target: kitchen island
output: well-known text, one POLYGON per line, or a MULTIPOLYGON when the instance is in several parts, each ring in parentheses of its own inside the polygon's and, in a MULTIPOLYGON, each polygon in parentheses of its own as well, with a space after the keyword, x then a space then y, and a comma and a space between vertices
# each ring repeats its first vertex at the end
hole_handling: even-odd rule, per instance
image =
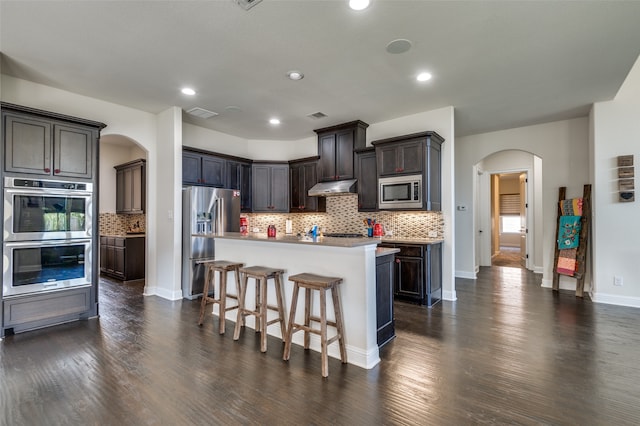
MULTIPOLYGON (((342 284, 338 287, 341 295, 348 363, 369 369, 380 362, 377 340, 376 309, 376 248, 380 240, 371 238, 337 238, 325 237, 309 238, 286 235, 270 238, 263 234, 225 233, 211 237, 216 239, 216 259, 243 262, 247 266, 266 266, 285 269, 283 281, 284 286, 286 313, 290 311, 293 285, 287 278, 295 274, 306 272, 343 278, 342 284)), ((311 334, 311 349, 320 352, 320 347, 318 336, 311 334)), ((281 338, 281 331, 278 324, 269 327, 268 333, 281 338)), ((329 345, 329 356, 339 359, 339 351, 337 345, 329 345)), ((303 345, 303 333, 295 333, 292 342, 299 345, 303 345)), ((246 301, 254 300, 254 287, 250 281, 246 301)), ((274 286, 268 285, 269 300, 275 300, 274 286)), ((327 314, 328 318, 334 318, 333 305, 327 304, 327 314)), ((236 311, 229 311, 226 318, 236 322, 236 311)), ((302 321, 305 309, 297 309, 297 321, 302 321)), ((249 317, 247 321, 247 327, 256 328, 253 318, 249 317)), ((314 298, 314 312, 318 312, 318 298, 314 298)), ((216 305, 213 313, 218 314, 216 305)), ((388 250, 379 252, 389 254, 388 250)), ((330 336, 334 330, 330 327, 330 336)), ((233 291, 233 286, 228 290, 233 291)))

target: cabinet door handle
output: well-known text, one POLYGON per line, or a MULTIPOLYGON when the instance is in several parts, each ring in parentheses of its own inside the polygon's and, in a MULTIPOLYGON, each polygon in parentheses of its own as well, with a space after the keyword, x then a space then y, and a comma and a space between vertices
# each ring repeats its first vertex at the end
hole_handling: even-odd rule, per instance
POLYGON ((50 168, 44 168, 44 172, 49 173, 50 172, 50 168))
POLYGON ((395 262, 399 264, 401 263, 400 259, 395 259, 395 262))
POLYGON ((60 173, 60 169, 54 169, 54 174, 59 174, 60 173))

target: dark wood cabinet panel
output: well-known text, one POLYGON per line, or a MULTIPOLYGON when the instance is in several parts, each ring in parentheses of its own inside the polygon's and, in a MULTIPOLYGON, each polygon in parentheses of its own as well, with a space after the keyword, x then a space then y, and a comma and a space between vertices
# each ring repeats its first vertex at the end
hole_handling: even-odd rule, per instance
POLYGON ((241 211, 246 212, 251 212, 251 164, 237 161, 227 161, 226 168, 227 177, 226 182, 226 188, 239 190, 241 199, 241 211))
POLYGON ((289 212, 289 164, 254 163, 252 167, 252 211, 257 212, 289 212))
POLYGON ((427 159, 428 167, 427 174, 428 178, 425 186, 426 196, 426 209, 433 211, 441 211, 441 195, 441 144, 432 141, 427 147, 427 159))
POLYGON ((323 182, 337 180, 352 179, 355 177, 354 170, 354 150, 364 148, 366 144, 366 129, 369 125, 361 121, 355 121, 335 126, 314 130, 318 135, 318 154, 320 158, 318 166, 318 181, 323 182))
POLYGON ((420 139, 412 141, 395 143, 381 147, 379 151, 379 175, 382 176, 404 174, 422 174, 424 167, 424 156, 423 151, 424 141, 420 139))
POLYGON ((226 184, 226 162, 224 159, 211 155, 183 150, 182 162, 183 172, 183 184, 210 186, 224 188, 226 184))
POLYGON ((92 173, 92 169, 94 130, 84 128, 61 125, 54 125, 54 148, 53 175, 64 177, 85 178, 91 178, 92 173))
POLYGON ((308 190, 318 182, 317 172, 318 166, 318 158, 304 159, 289 162, 290 168, 290 206, 289 208, 290 212, 326 212, 326 198, 322 197, 312 197, 308 196, 308 190))
POLYGON ((116 172, 116 213, 123 214, 141 214, 145 212, 146 196, 146 160, 142 159, 138 159, 121 165, 115 166, 116 172))
POLYGON ((91 179, 93 175, 93 160, 95 147, 99 133, 96 129, 79 125, 61 124, 52 121, 15 114, 3 113, 5 132, 4 136, 5 152, 5 171, 15 173, 24 173, 49 176, 91 179))
POLYGON ((208 186, 224 188, 226 183, 225 179, 226 175, 225 170, 226 160, 216 157, 207 155, 203 155, 201 164, 202 170, 202 183, 208 186))
POLYGON ((424 132, 381 140, 373 141, 376 151, 378 177, 417 174, 422 176, 423 187, 422 192, 424 210, 441 211, 441 147, 444 139, 435 132, 424 132))
POLYGON ((383 256, 376 257, 376 301, 377 343, 379 347, 385 344, 395 337, 395 327, 393 303, 394 297, 394 254, 383 256))
POLYGON ((381 243, 380 247, 394 247, 400 249, 395 258, 394 294, 398 299, 423 305, 431 306, 441 300, 442 296, 442 243, 426 244, 381 243))
POLYGON ((100 271, 104 274, 125 281, 141 279, 145 278, 145 237, 112 237, 100 236, 100 271))
POLYGON ((395 294, 400 296, 418 301, 422 301, 424 297, 424 293, 423 289, 424 285, 424 275, 423 277, 424 262, 423 258, 406 257, 398 255, 396 258, 397 272, 398 278, 396 281, 395 294))
POLYGON ((51 174, 51 131, 52 127, 51 123, 47 121, 24 117, 19 115, 3 114, 4 121, 5 141, 5 171, 10 172, 49 175, 51 174))
POLYGON ((355 152, 356 174, 358 189, 358 211, 377 211, 378 204, 377 199, 378 194, 376 153, 374 148, 372 148, 355 152))
POLYGON ((354 158, 355 130, 340 131, 336 135, 336 154, 335 152, 336 176, 336 180, 352 179, 355 177, 354 170, 354 158))
POLYGON ((183 151, 182 160, 182 164, 183 184, 201 184, 202 178, 201 161, 202 155, 193 152, 183 151))
POLYGON ((331 181, 336 180, 337 173, 336 172, 336 135, 332 133, 327 135, 319 136, 319 142, 318 152, 320 159, 318 168, 319 170, 319 181, 331 181))

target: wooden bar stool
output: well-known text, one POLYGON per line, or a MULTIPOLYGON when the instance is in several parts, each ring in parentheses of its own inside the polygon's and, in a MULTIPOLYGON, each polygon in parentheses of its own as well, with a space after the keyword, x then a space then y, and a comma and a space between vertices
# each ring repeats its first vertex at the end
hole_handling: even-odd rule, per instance
POLYGON ((288 332, 285 344, 283 358, 286 362, 290 357, 292 337, 294 332, 304 330, 304 348, 308 350, 310 341, 310 333, 319 334, 321 343, 322 377, 328 377, 328 361, 327 346, 337 340, 339 344, 341 363, 347 363, 347 355, 344 340, 344 332, 340 299, 338 285, 342 282, 342 278, 329 277, 306 273, 289 276, 289 280, 294 282, 290 314, 287 328, 288 332), (295 322, 296 307, 298 302, 298 293, 300 288, 305 288, 305 307, 304 324, 299 324, 295 322), (320 294, 320 317, 311 316, 311 290, 317 290, 320 294), (331 290, 335 315, 335 321, 328 321, 326 315, 326 290, 331 290), (333 338, 327 339, 327 325, 336 327, 337 334, 333 338), (320 322, 320 329, 310 328, 310 321, 320 322))
POLYGON ((242 263, 220 260, 213 260, 200 262, 207 267, 205 278, 198 325, 202 325, 205 316, 206 306, 211 303, 219 305, 219 334, 225 334, 225 315, 227 311, 238 308, 239 302, 232 306, 227 306, 227 298, 237 299, 240 292, 240 268, 245 265, 242 263), (230 271, 235 273, 236 283, 236 295, 231 295, 227 294, 227 275, 230 271), (215 290, 213 297, 209 296, 209 291, 214 289, 215 271, 219 272, 219 297, 215 298, 215 290))
POLYGON ((281 279, 281 277, 285 270, 259 266, 252 266, 239 269, 243 277, 240 289, 240 295, 238 301, 239 306, 237 319, 234 332, 234 340, 238 340, 240 333, 240 328, 245 325, 245 316, 252 315, 256 317, 255 331, 261 333, 261 352, 266 352, 267 348, 267 326, 275 323, 280 322, 283 341, 286 336, 286 326, 281 279), (246 304, 247 285, 249 278, 254 278, 256 287, 255 292, 255 310, 247 309, 246 304), (273 279, 275 287, 277 306, 269 305, 267 299, 267 283, 269 279, 273 279), (269 321, 267 317, 268 310, 272 310, 278 312, 278 317, 269 321))

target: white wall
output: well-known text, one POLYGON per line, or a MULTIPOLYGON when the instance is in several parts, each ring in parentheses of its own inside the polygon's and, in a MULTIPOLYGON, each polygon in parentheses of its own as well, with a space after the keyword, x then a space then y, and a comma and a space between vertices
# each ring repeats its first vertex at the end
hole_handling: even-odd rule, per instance
MULTIPOLYGON (((558 188, 566 185, 568 197, 578 197, 582 195, 583 185, 589 183, 588 131, 589 125, 587 117, 532 126, 458 138, 456 144, 458 149, 455 160, 456 178, 455 183, 456 205, 473 206, 474 179, 473 172, 476 164, 491 154, 505 150, 520 150, 532 153, 541 158, 541 174, 542 213, 540 226, 536 225, 536 230, 542 228, 542 269, 544 286, 551 286, 557 210, 558 188)), ((464 244, 465 239, 474 234, 473 225, 474 212, 472 207, 456 217, 456 272, 462 275, 475 274, 473 244, 464 244)), ((575 280, 563 277, 560 284, 565 288, 575 289, 575 280)))
POLYGON ((197 126, 187 123, 183 123, 182 128, 182 137, 183 145, 190 147, 197 148, 213 152, 218 152, 245 158, 251 158, 249 155, 249 148, 247 140, 213 130, 197 126))
MULTIPOLYGON (((594 154, 592 172, 594 177, 593 198, 594 219, 593 224, 593 257, 595 261, 592 266, 594 287, 592 296, 595 301, 640 307, 640 227, 637 222, 640 217, 640 198, 636 189, 636 201, 623 203, 618 201, 617 172, 617 155, 634 155, 635 174, 640 176, 640 119, 640 57, 614 100, 594 104, 592 114, 593 122, 592 149, 594 154), (623 277, 623 286, 613 286, 615 276, 623 277)), ((635 183, 637 189, 639 184, 636 176, 635 183)))
POLYGON ((157 277, 152 281, 147 281, 144 294, 155 294, 171 300, 182 300, 181 279, 182 254, 182 114, 181 108, 172 107, 158 115, 157 125, 158 133, 158 147, 154 161, 159 171, 155 176, 154 182, 157 188, 157 196, 150 210, 156 211, 155 244, 163 249, 157 251, 157 277))

